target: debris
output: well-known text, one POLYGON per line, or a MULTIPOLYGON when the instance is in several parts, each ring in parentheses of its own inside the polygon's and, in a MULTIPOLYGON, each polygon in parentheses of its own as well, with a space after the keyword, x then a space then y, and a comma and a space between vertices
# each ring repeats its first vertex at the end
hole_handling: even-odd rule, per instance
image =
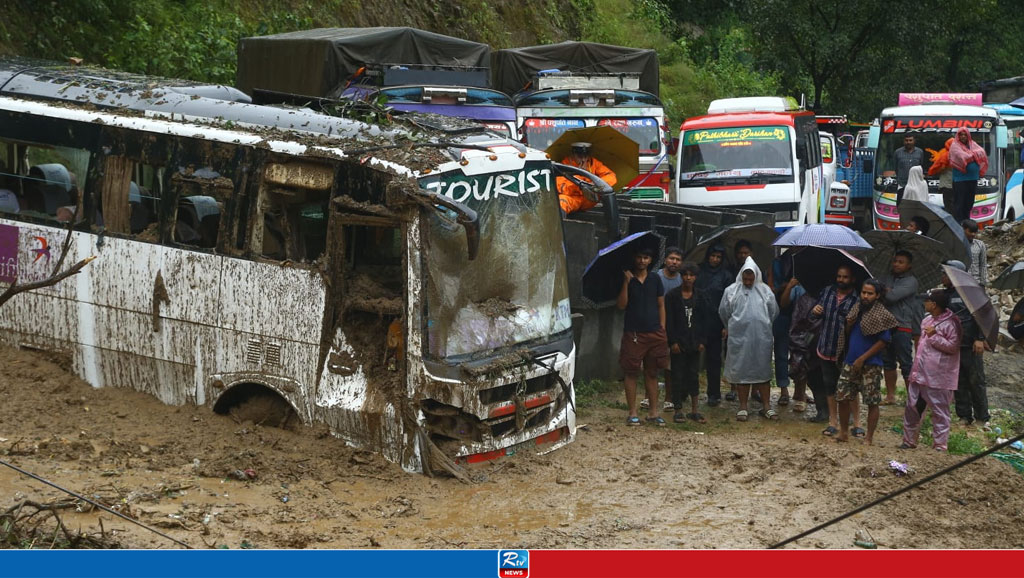
POLYGON ((906 463, 902 463, 892 459, 889 463, 889 469, 898 476, 906 476, 913 472, 906 463))
POLYGON ((245 477, 251 480, 257 478, 257 473, 254 469, 250 468, 248 468, 244 470, 245 477))
POLYGON ((854 545, 867 549, 877 549, 877 546, 873 538, 867 530, 863 529, 858 529, 855 533, 854 545))
POLYGON ((244 470, 236 469, 229 473, 230 478, 242 481, 246 481, 249 479, 244 470))
POLYGON ((572 485, 574 482, 574 480, 570 478, 557 477, 555 481, 557 483, 555 484, 566 485, 572 485))

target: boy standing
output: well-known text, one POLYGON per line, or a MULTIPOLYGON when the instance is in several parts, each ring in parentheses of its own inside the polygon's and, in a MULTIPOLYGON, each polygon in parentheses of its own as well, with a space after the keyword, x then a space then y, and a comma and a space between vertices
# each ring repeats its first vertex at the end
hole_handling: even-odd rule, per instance
MULTIPOLYGON (((879 415, 879 406, 881 400, 882 359, 880 355, 891 339, 892 332, 899 324, 894 316, 879 302, 886 289, 877 279, 868 279, 862 286, 860 300, 849 313, 846 322, 849 346, 840 375, 836 396, 840 421, 840 430, 836 440, 840 442, 848 441, 852 399, 860 392, 863 403, 869 407, 865 442, 871 446, 879 415)), ((843 349, 841 342, 839 350, 843 349)))
MULTIPOLYGON (((631 270, 624 271, 624 278, 617 302, 617 308, 625 310, 624 328, 620 346, 620 363, 625 375, 625 391, 629 414, 626 425, 637 426, 641 423, 637 414, 637 401, 636 397, 637 379, 642 370, 648 399, 658 400, 658 372, 667 367, 669 355, 665 330, 665 306, 664 289, 659 275, 649 275, 649 268, 653 260, 653 251, 645 248, 635 252, 631 270)), ((665 420, 657 415, 657 407, 649 407, 646 422, 661 426, 667 425, 665 420)))
POLYGON ((704 416, 698 412, 699 392, 699 375, 700 355, 704 350, 706 332, 705 328, 708 306, 696 290, 697 268, 695 264, 687 263, 682 265, 681 274, 682 282, 680 286, 668 292, 665 299, 668 342, 671 354, 673 406, 675 411, 673 422, 682 423, 689 419, 701 423, 706 423, 704 416), (682 402, 688 395, 690 399, 691 413, 683 415, 682 402))
POLYGON ((917 278, 911 272, 913 256, 909 251, 901 250, 895 252, 891 262, 891 271, 880 279, 886 290, 882 298, 885 306, 899 322, 884 355, 885 405, 895 405, 897 365, 905 383, 909 383, 909 377, 913 360, 912 352, 914 331, 919 329, 921 306, 917 297, 919 284, 917 278))
MULTIPOLYGON (((666 249, 666 254, 663 266, 657 272, 661 280, 666 295, 674 289, 680 286, 682 282, 680 271, 683 259, 683 252, 678 247, 670 247, 666 249)), ((664 371, 665 399, 663 407, 664 411, 674 410, 672 391, 671 361, 668 368, 664 371)), ((644 399, 641 403, 641 408, 649 408, 649 399, 644 399)))

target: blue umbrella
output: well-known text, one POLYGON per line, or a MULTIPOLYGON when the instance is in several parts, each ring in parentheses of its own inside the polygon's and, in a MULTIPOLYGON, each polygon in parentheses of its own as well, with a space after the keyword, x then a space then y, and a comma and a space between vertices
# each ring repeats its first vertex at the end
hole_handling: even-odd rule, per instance
POLYGON ((1020 261, 1005 269, 991 284, 992 288, 1003 290, 1008 290, 1024 288, 1024 261, 1020 261))
POLYGON ((782 234, 774 241, 773 245, 781 247, 802 247, 813 246, 840 249, 848 251, 856 251, 869 250, 873 247, 855 231, 845 226, 832 224, 802 224, 794 227, 782 234))
POLYGON ((940 206, 933 203, 913 200, 903 200, 899 206, 899 214, 902 227, 906 227, 914 216, 923 217, 928 223, 928 231, 924 234, 944 244, 948 251, 948 259, 958 260, 965 263, 970 263, 970 255, 967 240, 962 226, 947 212, 940 206))
POLYGON ((582 295, 599 305, 616 300, 623 283, 624 271, 632 269, 634 253, 643 248, 650 249, 654 255, 651 264, 652 269, 659 261, 663 239, 661 235, 648 231, 644 231, 632 234, 603 248, 585 269, 582 279, 582 295))

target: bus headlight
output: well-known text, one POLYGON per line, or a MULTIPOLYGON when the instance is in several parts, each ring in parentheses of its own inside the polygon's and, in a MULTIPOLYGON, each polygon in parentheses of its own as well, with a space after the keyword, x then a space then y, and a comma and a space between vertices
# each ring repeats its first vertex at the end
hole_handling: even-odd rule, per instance
POLYGON ((798 210, 792 210, 790 211, 775 211, 775 217, 776 221, 796 221, 798 218, 798 210))

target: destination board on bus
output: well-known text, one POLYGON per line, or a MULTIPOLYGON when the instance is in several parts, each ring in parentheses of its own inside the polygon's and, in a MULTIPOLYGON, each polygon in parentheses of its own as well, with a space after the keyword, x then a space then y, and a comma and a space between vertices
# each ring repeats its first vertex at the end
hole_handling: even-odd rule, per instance
POLYGON ((883 133, 926 132, 955 132, 961 128, 966 128, 972 132, 991 132, 995 124, 994 119, 983 117, 900 117, 898 118, 883 119, 881 129, 883 133))

